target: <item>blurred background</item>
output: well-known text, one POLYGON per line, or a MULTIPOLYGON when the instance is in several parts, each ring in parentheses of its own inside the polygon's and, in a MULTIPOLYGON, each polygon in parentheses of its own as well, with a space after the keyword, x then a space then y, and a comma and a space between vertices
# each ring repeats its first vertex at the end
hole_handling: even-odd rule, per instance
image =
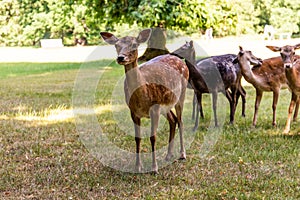
POLYGON ((0 46, 35 46, 39 47, 42 39, 62 39, 63 46, 84 45, 97 45, 102 42, 99 38, 99 31, 110 31, 121 35, 125 31, 131 31, 133 34, 138 32, 141 28, 150 27, 159 27, 165 29, 168 38, 173 38, 181 35, 189 35, 193 37, 210 39, 219 37, 249 35, 260 38, 268 39, 293 38, 299 36, 300 18, 300 5, 298 0, 182 0, 109 0, 2 0, 0 3, 0 46))

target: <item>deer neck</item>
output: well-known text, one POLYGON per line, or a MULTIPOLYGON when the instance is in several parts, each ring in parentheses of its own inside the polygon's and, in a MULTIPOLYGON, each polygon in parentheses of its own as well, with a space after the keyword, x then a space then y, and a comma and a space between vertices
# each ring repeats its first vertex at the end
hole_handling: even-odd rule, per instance
POLYGON ((129 94, 131 94, 138 88, 143 85, 145 85, 145 81, 138 66, 137 59, 135 62, 125 65, 124 64, 125 70, 126 82, 124 83, 128 86, 127 87, 129 94))
POLYGON ((240 61, 241 70, 243 75, 247 82, 252 83, 250 84, 255 84, 259 83, 260 78, 255 74, 253 72, 251 68, 251 66, 249 62, 250 61, 240 61))
POLYGON ((296 81, 299 79, 299 72, 297 68, 298 67, 293 67, 289 69, 285 69, 286 77, 288 81, 290 87, 299 87, 299 84, 296 84, 300 81, 296 81))

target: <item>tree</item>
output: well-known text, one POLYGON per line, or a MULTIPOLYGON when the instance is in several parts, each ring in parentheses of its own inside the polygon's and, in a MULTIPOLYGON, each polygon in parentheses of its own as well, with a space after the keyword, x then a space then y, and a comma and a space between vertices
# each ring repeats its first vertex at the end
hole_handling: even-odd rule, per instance
MULTIPOLYGON (((37 45, 42 38, 62 38, 65 44, 72 44, 75 38, 84 36, 88 39, 89 43, 94 44, 99 42, 99 32, 104 30, 117 32, 121 30, 120 27, 125 24, 129 26, 136 25, 140 28, 154 28, 163 24, 163 31, 173 30, 177 32, 189 34, 194 33, 204 33, 207 28, 212 28, 215 36, 237 35, 257 32, 261 32, 266 24, 271 24, 279 31, 286 32, 291 30, 293 33, 299 32, 300 20, 300 5, 297 0, 184 0, 86 0, 5 0, 0 2, 0 45, 10 46, 23 45, 37 45)), ((159 46, 156 48, 165 50, 165 47, 159 46)), ((149 43, 153 44, 154 40, 150 39, 149 43)), ((157 44, 165 44, 165 42, 157 42, 157 44)))

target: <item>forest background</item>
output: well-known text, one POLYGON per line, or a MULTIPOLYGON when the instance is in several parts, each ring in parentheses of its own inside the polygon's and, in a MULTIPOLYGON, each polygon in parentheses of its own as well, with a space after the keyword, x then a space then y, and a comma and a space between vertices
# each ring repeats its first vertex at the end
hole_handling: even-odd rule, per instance
POLYGON ((62 38, 65 45, 73 45, 76 38, 84 37, 87 38, 89 44, 99 44, 100 41, 99 36, 99 31, 113 31, 119 33, 130 30, 135 31, 141 28, 148 27, 155 27, 161 25, 172 31, 168 33, 170 37, 180 34, 204 34, 205 30, 209 28, 213 28, 213 34, 216 38, 230 35, 257 34, 262 33, 265 25, 272 25, 278 33, 283 33, 288 32, 293 34, 292 37, 298 37, 300 30, 300 5, 297 0, 187 0, 87 0, 2 0, 0 3, 0 46, 38 46, 41 39, 56 38, 62 38))

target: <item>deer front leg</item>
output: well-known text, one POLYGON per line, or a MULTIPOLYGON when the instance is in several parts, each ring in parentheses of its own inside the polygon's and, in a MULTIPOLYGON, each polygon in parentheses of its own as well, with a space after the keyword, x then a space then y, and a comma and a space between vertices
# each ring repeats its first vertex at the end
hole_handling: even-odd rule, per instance
POLYGON ((288 117, 286 123, 285 128, 283 132, 283 134, 288 134, 290 130, 290 127, 292 115, 294 108, 296 101, 297 103, 298 97, 295 93, 292 93, 292 96, 288 111, 288 117))
POLYGON ((136 163, 135 168, 136 172, 141 172, 142 168, 142 165, 140 157, 140 145, 141 141, 140 126, 141 122, 140 118, 136 117, 133 112, 132 114, 131 112, 131 116, 134 123, 135 136, 136 148, 136 163))
POLYGON ((256 90, 256 94, 255 107, 253 119, 253 121, 252 125, 255 127, 257 123, 257 118, 259 106, 262 98, 263 92, 257 89, 256 90))
POLYGON ((297 121, 297 119, 299 108, 300 99, 298 97, 297 103, 296 101, 296 106, 294 112, 293 121, 297 121))
POLYGON ((152 172, 156 174, 158 173, 158 168, 156 160, 155 143, 156 139, 156 135, 159 121, 160 113, 160 107, 159 105, 155 105, 150 108, 151 127, 151 134, 150 138, 152 151, 152 172))
POLYGON ((198 113, 197 99, 195 92, 194 91, 193 101, 192 116, 192 120, 196 119, 195 118, 195 115, 197 111, 198 113))
MULTIPOLYGON (((202 93, 200 93, 199 98, 199 99, 198 103, 199 101, 198 106, 200 112, 200 116, 203 120, 204 117, 202 103, 202 93)), ((198 119, 199 117, 199 112, 198 114, 198 119)))
MULTIPOLYGON (((240 84, 240 86, 238 92, 241 96, 242 100, 242 116, 245 117, 245 113, 246 105, 245 107, 246 103, 246 92, 240 84)), ((238 98, 240 97, 237 97, 237 101, 238 103, 238 98)))
POLYGON ((199 121, 199 113, 200 111, 200 115, 203 120, 204 117, 202 103, 202 93, 198 92, 196 94, 197 106, 198 104, 197 108, 199 108, 199 112, 196 112, 196 117, 195 124, 193 130, 194 131, 196 131, 198 129, 199 121))
POLYGON ((273 120, 272 125, 275 127, 277 125, 276 120, 276 109, 278 101, 279 94, 279 90, 275 90, 273 93, 273 102, 272 106, 273 114, 273 120))

